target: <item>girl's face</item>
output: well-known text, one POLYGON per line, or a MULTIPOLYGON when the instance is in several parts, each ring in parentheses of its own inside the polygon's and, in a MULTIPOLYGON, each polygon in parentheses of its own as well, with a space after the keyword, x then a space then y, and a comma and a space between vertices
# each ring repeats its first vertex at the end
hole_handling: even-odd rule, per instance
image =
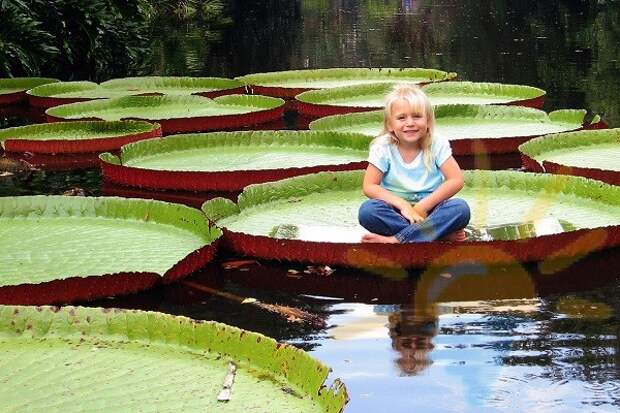
POLYGON ((388 130, 396 136, 401 144, 414 144, 419 145, 421 140, 428 134, 428 126, 427 117, 424 108, 415 111, 408 102, 402 99, 399 99, 392 103, 390 113, 387 124, 388 130))

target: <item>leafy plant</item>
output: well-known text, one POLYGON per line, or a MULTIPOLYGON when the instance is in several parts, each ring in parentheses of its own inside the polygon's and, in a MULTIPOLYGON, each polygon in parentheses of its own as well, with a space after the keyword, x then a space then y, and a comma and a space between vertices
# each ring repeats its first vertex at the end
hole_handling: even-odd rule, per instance
POLYGON ((28 1, 12 0, 0 0, 0 77, 34 75, 40 73, 40 66, 43 62, 54 59, 59 53, 59 49, 54 44, 54 38, 52 34, 42 28, 42 23, 35 18, 29 8, 28 1))
POLYGON ((31 75, 42 74, 68 79, 78 78, 98 81, 116 76, 124 76, 129 72, 135 71, 147 52, 147 21, 133 2, 124 2, 117 0, 55 0, 51 1, 35 0, 0 0, 0 76, 31 75))

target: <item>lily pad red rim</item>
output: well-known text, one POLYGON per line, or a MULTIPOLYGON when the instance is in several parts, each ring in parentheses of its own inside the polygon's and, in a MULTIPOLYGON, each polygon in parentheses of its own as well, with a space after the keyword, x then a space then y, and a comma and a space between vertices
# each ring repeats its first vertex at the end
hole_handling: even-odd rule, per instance
MULTIPOLYGON (((191 252, 171 267, 163 274, 148 272, 123 272, 93 275, 73 276, 34 284, 30 283, 24 283, 17 285, 0 286, 0 304, 38 305, 64 303, 102 298, 109 296, 130 293, 151 288, 156 285, 172 283, 198 270, 214 258, 219 242, 217 231, 215 239, 209 243, 191 252)), ((43 202, 47 199, 67 199, 74 203, 84 203, 94 199, 94 205, 109 203, 138 203, 162 211, 173 205, 180 206, 198 217, 192 208, 161 201, 110 197, 75 197, 53 196, 26 196, 22 197, 14 197, 17 201, 33 199, 43 202)), ((157 218, 148 217, 153 220, 157 218)))
POLYGON ((37 77, 16 77, 14 78, 6 78, 0 79, 0 87, 2 83, 10 83, 23 84, 19 87, 23 90, 10 93, 0 93, 0 106, 16 104, 26 100, 26 91, 32 88, 43 84, 59 82, 59 80, 55 78, 37 77))
MULTIPOLYGON (((120 157, 109 153, 100 154, 100 164, 104 180, 119 185, 161 190, 182 190, 198 192, 205 191, 239 192, 248 185, 278 180, 296 176, 328 170, 333 171, 345 171, 365 168, 367 164, 366 160, 341 164, 332 164, 301 167, 274 168, 251 170, 242 169, 231 171, 188 171, 156 170, 123 165, 121 160, 124 151, 146 145, 138 143, 132 146, 126 146, 121 149, 120 157)), ((245 140, 250 140, 258 137, 272 135, 283 140, 293 138, 299 135, 311 140, 315 137, 317 142, 326 137, 332 137, 335 143, 329 146, 345 145, 346 140, 354 141, 359 138, 360 142, 356 148, 367 145, 367 140, 362 135, 327 132, 297 131, 243 131, 241 132, 215 132, 204 134, 177 135, 173 137, 161 138, 167 140, 174 139, 182 145, 191 145, 203 139, 226 139, 228 135, 233 139, 237 138, 240 144, 245 140)), ((148 145, 155 147, 160 141, 153 141, 148 145)))
POLYGON ((142 132, 120 134, 97 138, 76 140, 64 139, 48 139, 44 140, 22 137, 30 131, 35 135, 35 130, 43 128, 54 129, 78 127, 97 126, 97 123, 103 123, 110 126, 128 124, 128 121, 78 121, 68 122, 64 121, 40 125, 30 125, 2 130, 7 134, 12 130, 20 134, 20 138, 8 138, 0 143, 6 152, 27 152, 41 154, 53 154, 94 153, 106 151, 117 150, 123 145, 141 140, 163 136, 160 124, 142 121, 131 121, 137 125, 144 126, 146 130, 142 132))
MULTIPOLYGON (((154 119, 147 119, 136 117, 121 118, 120 120, 127 120, 156 122, 161 125, 163 135, 182 133, 235 129, 242 128, 257 124, 273 121, 282 117, 284 113, 284 100, 274 108, 258 110, 246 113, 227 115, 186 117, 154 119)), ((68 119, 50 114, 48 111, 70 105, 61 105, 46 110, 46 117, 48 122, 52 122, 82 120, 103 120, 96 117, 86 117, 78 119, 68 119)), ((251 95, 226 95, 215 98, 215 100, 241 96, 247 96, 251 99, 251 95)), ((261 98, 269 98, 267 97, 261 96, 261 98)), ((105 99, 111 101, 115 99, 105 99)), ((90 102, 81 102, 86 104, 90 102)))
MULTIPOLYGON (((441 123, 442 118, 466 116, 473 119, 482 118, 500 119, 504 118, 508 119, 521 117, 538 121, 562 121, 575 125, 580 125, 569 131, 585 129, 596 129, 604 127, 599 123, 600 119, 596 118, 590 123, 585 120, 586 111, 574 109, 560 109, 548 113, 535 108, 500 105, 447 104, 434 107, 436 123, 441 123)), ((454 139, 449 142, 455 156, 480 156, 518 153, 518 146, 538 136, 544 136, 539 133, 525 136, 509 136, 486 138, 482 137, 454 139)), ((333 115, 315 120, 309 124, 310 130, 325 130, 325 124, 347 119, 347 124, 351 123, 355 124, 357 119, 361 122, 376 117, 383 119, 383 110, 375 110, 362 113, 352 113, 337 115, 333 115), (323 124, 322 128, 317 124, 323 124)), ((479 159, 481 165, 485 159, 479 159)), ((469 163, 473 163, 473 158, 469 163)))
MULTIPOLYGON (((295 96, 295 106, 298 113, 306 117, 315 118, 350 113, 373 111, 381 108, 380 107, 370 106, 350 106, 334 104, 317 103, 305 100, 305 96, 312 94, 312 90, 305 94, 303 92, 295 96)), ((543 107, 546 93, 544 90, 530 86, 524 85, 519 85, 483 82, 466 82, 436 82, 423 84, 420 86, 424 89, 440 83, 452 85, 460 84, 465 85, 471 85, 479 87, 491 87, 522 88, 526 90, 536 91, 539 95, 534 97, 526 97, 503 103, 494 103, 490 105, 523 106, 537 108, 539 109, 543 107)), ((369 88, 385 88, 385 93, 387 93, 394 83, 390 84, 375 84, 351 86, 347 86, 330 90, 334 92, 359 89, 362 90, 369 88)), ((329 93, 329 90, 325 91, 319 91, 316 93, 329 93)))
POLYGON ((578 150, 579 146, 586 145, 588 141, 591 142, 610 134, 618 134, 619 129, 614 129, 592 128, 592 130, 581 131, 553 134, 537 138, 519 146, 520 155, 523 168, 529 171, 536 172, 545 172, 553 174, 578 176, 598 180, 613 185, 620 185, 620 171, 608 170, 600 168, 571 166, 547 160, 539 161, 534 158, 537 146, 543 145, 550 148, 562 145, 562 141, 566 141, 566 145, 574 145, 575 150, 578 150))
MULTIPOLYGON (((242 94, 247 92, 246 87, 239 83, 237 86, 232 86, 234 80, 232 79, 209 77, 164 77, 150 76, 148 77, 136 77, 112 79, 98 84, 94 82, 86 81, 62 82, 55 86, 58 88, 64 86, 72 86, 78 90, 82 87, 86 90, 100 88, 103 90, 116 91, 124 91, 123 87, 114 87, 118 82, 135 80, 136 83, 152 81, 176 81, 180 82, 187 81, 230 81, 230 87, 208 91, 190 93, 193 95, 201 96, 211 98, 233 94, 242 94)), ((29 104, 35 107, 45 109, 60 105, 109 98, 107 97, 64 97, 56 96, 43 88, 34 88, 26 92, 29 104)), ((138 96, 149 96, 153 95, 160 96, 165 95, 165 92, 149 91, 143 91, 137 90, 134 92, 127 90, 127 95, 138 96)))
MULTIPOLYGON (((397 73, 405 71, 412 71, 427 72, 434 75, 437 79, 419 83, 424 84, 434 82, 447 81, 456 78, 457 74, 453 72, 447 72, 435 69, 417 68, 383 68, 379 69, 371 68, 324 68, 320 69, 310 69, 279 71, 274 72, 254 73, 234 78, 245 83, 248 90, 253 93, 281 98, 291 100, 297 95, 304 92, 319 89, 306 87, 269 86, 261 83, 260 78, 263 77, 267 78, 280 76, 284 77, 293 76, 311 76, 324 77, 330 74, 334 74, 351 73, 351 76, 359 76, 364 73, 371 73, 375 72, 379 74, 382 72, 386 74, 393 72, 397 73)), ((406 78, 395 78, 405 82, 406 78)))
POLYGON ((40 87, 47 85, 42 85, 31 89, 26 92, 28 103, 35 108, 44 109, 64 104, 83 102, 103 98, 73 97, 59 97, 47 92, 46 89, 53 89, 57 87, 67 86, 75 88, 82 88, 85 90, 94 89, 98 86, 97 83, 89 81, 69 81, 55 83, 53 87, 40 87))
MULTIPOLYGON (((195 92, 190 94, 212 98, 233 94, 241 94, 247 92, 247 88, 238 80, 220 77, 201 77, 179 76, 144 76, 140 77, 130 77, 110 79, 101 83, 101 87, 112 89, 123 89, 122 83, 139 83, 152 81, 157 82, 209 82, 220 83, 222 86, 209 91, 195 92)), ((154 94, 160 95, 165 94, 158 92, 154 94)))
MULTIPOLYGON (((263 259, 363 268, 419 268, 429 266, 449 265, 466 263, 492 265, 533 262, 548 260, 575 259, 593 252, 620 246, 620 225, 611 225, 604 227, 579 229, 562 233, 508 241, 438 241, 422 243, 400 244, 340 243, 328 243, 275 238, 259 235, 254 235, 222 228, 223 234, 221 246, 241 255, 263 259)), ((236 214, 239 207, 230 200, 215 199, 204 203, 202 209, 208 218, 216 224, 223 217, 236 214)), ((565 187, 584 186, 600 192, 606 191, 620 194, 617 188, 597 181, 592 181, 577 177, 559 177, 555 178, 569 180, 565 187)), ((311 176, 307 175, 281 181, 249 186, 244 191, 252 190, 258 193, 272 193, 272 197, 278 196, 270 191, 269 187, 275 185, 296 187, 294 182, 311 176)), ((313 176, 323 175, 325 181, 338 182, 340 173, 346 179, 345 175, 355 172, 322 172, 313 176)), ((472 171, 479 174, 509 174, 515 171, 472 171)), ((239 197, 240 202, 244 196, 243 192, 239 197)), ((531 177, 536 179, 535 173, 531 177)))

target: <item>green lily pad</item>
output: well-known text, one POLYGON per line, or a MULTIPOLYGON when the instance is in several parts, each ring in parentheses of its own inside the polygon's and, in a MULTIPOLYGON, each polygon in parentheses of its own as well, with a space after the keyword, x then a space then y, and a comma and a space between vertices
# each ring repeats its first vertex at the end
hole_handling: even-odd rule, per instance
POLYGON ((602 130, 592 130, 567 133, 560 133, 534 139, 520 146, 519 150, 524 154, 534 159, 540 163, 544 161, 549 161, 570 167, 593 168, 616 172, 620 172, 620 129, 604 129, 602 130))
POLYGON ((239 93, 243 91, 243 83, 232 79, 209 77, 163 77, 151 76, 149 77, 134 77, 114 79, 99 84, 87 81, 62 82, 35 87, 27 92, 31 105, 38 107, 47 108, 59 105, 95 99, 114 98, 125 96, 162 94, 167 95, 190 95, 195 94, 213 98, 224 94, 239 93))
POLYGON ((212 99, 200 96, 126 96, 118 98, 100 100, 56 106, 47 110, 46 114, 50 120, 61 120, 96 119, 109 120, 136 119, 155 121, 161 124, 164 134, 245 126, 249 124, 276 119, 282 116, 284 101, 280 99, 256 95, 252 96, 244 95, 228 95, 212 99))
POLYGON ((126 91, 144 93, 159 93, 169 95, 184 95, 199 94, 210 97, 214 97, 214 92, 221 93, 235 89, 239 89, 243 87, 243 83, 237 80, 217 77, 194 77, 160 76, 148 76, 146 77, 129 77, 109 80, 101 83, 101 87, 105 89, 120 91, 126 91))
MULTIPOLYGON (((497 83, 469 82, 453 82, 428 83, 423 89, 429 97, 433 105, 460 104, 515 104, 538 107, 542 106, 545 93, 543 89, 522 85, 513 85, 497 83)), ((298 110, 305 115, 318 116, 384 108, 384 96, 393 88, 394 83, 382 83, 342 87, 322 90, 313 90, 301 93, 295 97, 299 105, 298 110)))
POLYGON ((59 105, 86 101, 96 99, 105 99, 137 94, 132 92, 102 88, 96 83, 88 81, 69 81, 43 85, 32 88, 26 92, 29 103, 33 106, 41 108, 48 108, 59 105))
POLYGON ((19 102, 25 98, 25 92, 30 89, 40 85, 57 82, 59 81, 58 79, 41 77, 17 77, 15 78, 0 78, 0 104, 11 104, 19 102))
MULTIPOLYGON (((206 215, 224 229, 227 245, 244 254, 276 258, 329 263, 350 264, 350 254, 360 248, 367 253, 385 250, 394 255, 393 259, 406 265, 426 265, 445 249, 439 242, 393 245, 361 244, 357 247, 340 243, 332 234, 360 231, 357 214, 360 205, 366 199, 361 193, 363 171, 344 172, 315 174, 247 187, 239 197, 237 205, 221 198, 208 201, 202 206, 206 215), (275 227, 282 226, 321 226, 330 229, 322 232, 323 240, 312 239, 313 248, 270 238, 275 227), (293 249, 289 254, 285 248, 293 249)), ((465 171, 466 187, 457 195, 469 203, 472 213, 470 224, 478 229, 509 224, 527 223, 535 219, 553 218, 569 223, 577 232, 608 227, 615 234, 620 223, 620 188, 580 178, 508 171, 465 171)), ((556 243, 538 243, 542 237, 513 241, 502 246, 514 257, 524 260, 540 259, 549 254, 549 248, 557 248, 577 236, 575 231, 548 236, 559 237, 556 243), (524 241, 532 240, 531 251, 524 241)), ((607 241, 616 243, 615 235, 607 241)), ((485 257, 491 261, 497 257, 485 257)))
MULTIPOLYGON (((436 126, 435 132, 449 139, 456 154, 471 154, 477 151, 472 147, 475 141, 485 153, 502 152, 516 152, 519 145, 532 137, 565 131, 570 131, 582 128, 586 110, 557 110, 549 113, 533 108, 509 106, 473 105, 442 105, 435 107, 436 126)), ((342 132, 360 133, 369 136, 377 136, 382 132, 384 115, 381 111, 375 111, 328 116, 311 122, 309 126, 311 130, 330 130, 342 132)))
MULTIPOLYGON (((157 279, 172 279, 189 273, 205 264, 213 254, 211 245, 221 234, 219 230, 211 228, 200 211, 181 205, 149 200, 98 197, 26 196, 26 197, 0 197, 0 287, 16 287, 42 284, 87 277, 95 283, 97 276, 120 274, 146 274, 155 275, 157 279)), ((0 303, 12 298, 0 293, 0 303)), ((39 302, 45 302, 45 298, 27 297, 39 302)))
POLYGON ((138 142, 123 147, 119 158, 110 154, 101 155, 104 178, 115 183, 159 189, 180 189, 206 191, 239 191, 246 185, 324 170, 360 169, 364 167, 370 139, 362 135, 346 134, 328 131, 246 131, 242 132, 221 132, 172 136, 161 139, 138 142))
POLYGON ((19 152, 46 153, 63 153, 92 152, 118 149, 123 145, 137 140, 161 136, 161 128, 156 124, 138 121, 77 121, 75 122, 62 122, 30 125, 0 130, 0 144, 6 151, 19 152))
POLYGON ((0 306, 0 350, 3 355, 0 376, 0 410, 15 412, 60 412, 65 413, 91 411, 119 412, 124 411, 157 412, 229 412, 252 411, 287 412, 341 412, 347 400, 346 389, 338 379, 330 388, 322 387, 330 370, 303 351, 259 334, 214 322, 198 322, 185 318, 150 312, 72 307, 59 308, 41 307, 0 306), (218 401, 225 394, 220 395, 227 378, 230 384, 229 401, 218 401))
POLYGON ((332 88, 350 85, 358 85, 371 83, 403 81, 418 83, 425 83, 450 80, 456 77, 456 73, 450 73, 434 69, 410 68, 384 68, 380 69, 358 68, 330 68, 326 69, 295 70, 251 74, 235 78, 245 84, 253 87, 260 93, 281 97, 293 97, 304 90, 332 88))

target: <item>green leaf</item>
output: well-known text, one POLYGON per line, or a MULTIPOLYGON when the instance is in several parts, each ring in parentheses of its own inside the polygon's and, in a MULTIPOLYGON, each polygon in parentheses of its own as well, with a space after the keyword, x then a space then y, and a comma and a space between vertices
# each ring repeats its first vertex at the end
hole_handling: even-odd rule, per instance
POLYGON ((40 85, 51 83, 60 81, 58 79, 41 77, 16 77, 14 78, 0 78, 0 95, 25 91, 40 85))
POLYGON ((200 211, 182 205, 150 200, 98 197, 26 196, 26 197, 0 197, 0 286, 43 283, 53 280, 118 273, 145 272, 163 275, 177 263, 193 252, 212 242, 222 234, 217 228, 211 228, 200 211))
POLYGON ((433 69, 411 68, 404 69, 394 68, 371 69, 363 68, 331 68, 329 69, 297 70, 250 74, 235 78, 247 85, 254 85, 293 88, 331 88, 340 86, 369 83, 383 82, 406 81, 419 83, 424 82, 433 82, 453 79, 457 74, 433 69))
MULTIPOLYGON (((620 187, 577 177, 527 173, 512 171, 465 171, 465 188, 456 196, 466 200, 472 211, 471 225, 480 228, 509 224, 526 223, 536 219, 555 218, 567 223, 576 229, 602 227, 620 224, 620 187)), ((313 174, 247 187, 238 198, 239 214, 217 214, 203 208, 208 218, 216 220, 218 225, 232 231, 253 235, 268 236, 275 226, 282 225, 315 225, 359 229, 357 214, 360 205, 366 199, 361 193, 362 171, 313 174)), ((325 232, 325 242, 329 242, 330 234, 325 232)))
POLYGON ((157 126, 152 123, 136 121, 114 121, 110 122, 94 121, 82 121, 78 122, 60 122, 44 124, 38 124, 8 128, 0 130, 0 142, 10 139, 22 139, 42 141, 53 140, 64 140, 68 141, 77 140, 83 140, 107 138, 114 138, 153 131, 157 126))
MULTIPOLYGON (((474 82, 453 82, 441 82, 428 84, 422 88, 429 97, 433 105, 458 104, 502 104, 541 97, 545 95, 545 91, 541 89, 523 85, 515 85, 496 83, 474 82)), ((295 96, 298 101, 313 104, 354 107, 380 108, 384 107, 384 97, 393 87, 395 83, 374 83, 376 84, 356 85, 328 89, 307 91, 295 96)))
POLYGON ((243 86, 243 83, 237 80, 214 77, 192 77, 170 76, 148 76, 144 77, 133 77, 114 79, 100 83, 102 88, 109 89, 132 91, 135 93, 158 93, 180 95, 184 95, 238 88, 243 86))
POLYGON ((563 165, 586 168, 594 168, 612 171, 620 171, 620 160, 618 148, 620 141, 620 129, 604 129, 600 130, 587 130, 575 132, 553 134, 531 140, 519 146, 519 151, 540 162, 549 161, 563 165))
POLYGON ((299 168, 309 166, 343 164, 364 161, 367 157, 369 140, 366 136, 325 131, 313 132, 309 131, 245 131, 241 132, 218 132, 169 136, 164 139, 146 140, 123 146, 121 153, 122 164, 128 166, 149 169, 169 171, 230 171, 299 168))
POLYGON ((291 346, 280 344, 265 336, 214 322, 198 322, 185 318, 150 312, 72 307, 57 308, 45 307, 0 306, 0 350, 3 355, 0 377, 0 410, 15 412, 59 412, 66 413, 88 411, 195 412, 217 411, 222 412, 257 411, 282 412, 341 412, 347 400, 345 387, 337 380, 330 388, 323 388, 329 369, 302 351, 291 346), (237 366, 229 402, 217 402, 217 395, 221 391, 230 362, 237 366))
MULTIPOLYGON (((586 110, 558 110, 548 114, 541 110, 527 107, 492 105, 455 105, 442 105, 435 107, 435 113, 436 121, 435 132, 451 140, 486 138, 500 138, 539 135, 574 130, 582 127, 586 110)), ((381 133, 383 126, 383 110, 377 111, 344 114, 325 117, 311 122, 309 126, 311 130, 329 130, 354 133, 362 133, 368 136, 377 136, 381 133)))
POLYGON ((64 119, 70 119, 97 118, 105 120, 119 120, 123 118, 136 118, 150 120, 217 116, 241 114, 280 107, 284 104, 282 99, 259 96, 232 95, 214 99, 198 96, 131 96, 62 105, 48 109, 45 113, 51 116, 64 119))

